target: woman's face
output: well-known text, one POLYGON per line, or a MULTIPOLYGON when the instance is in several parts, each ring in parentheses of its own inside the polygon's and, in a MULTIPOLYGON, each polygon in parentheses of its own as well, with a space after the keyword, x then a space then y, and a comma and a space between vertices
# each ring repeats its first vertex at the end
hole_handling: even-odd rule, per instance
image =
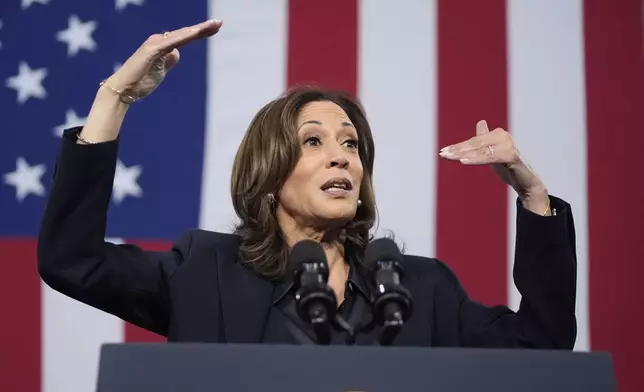
POLYGON ((363 169, 358 152, 358 134, 351 121, 342 108, 331 102, 310 102, 300 110, 297 125, 297 135, 301 148, 301 156, 294 170, 285 183, 279 194, 278 216, 288 215, 300 225, 317 227, 340 226, 353 218, 356 212, 363 173, 363 169))

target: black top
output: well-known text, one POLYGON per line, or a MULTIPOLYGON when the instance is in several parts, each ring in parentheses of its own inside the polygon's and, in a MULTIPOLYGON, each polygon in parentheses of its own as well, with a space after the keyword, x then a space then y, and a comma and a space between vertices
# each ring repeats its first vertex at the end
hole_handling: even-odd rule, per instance
MULTIPOLYGON (((276 283, 273 295, 272 306, 270 310, 266 330, 262 342, 273 343, 316 344, 317 340, 314 332, 297 316, 294 297, 294 283, 292 279, 285 279, 276 283)), ((348 279, 345 285, 344 298, 337 308, 336 312, 349 323, 352 328, 359 331, 371 326, 372 314, 370 308, 371 294, 374 288, 370 283, 370 275, 364 266, 349 258, 348 263, 350 268, 348 279)), ((376 344, 377 336, 372 328, 363 332, 359 333, 355 343, 360 344, 376 344)), ((349 335, 344 331, 333 328, 330 344, 349 344, 351 340, 349 335)))
MULTIPOLYGON (((299 343, 288 330, 289 295, 280 296, 284 289, 238 263, 239 236, 195 229, 184 231, 167 253, 146 251, 132 244, 118 245, 105 242, 106 216, 114 178, 119 140, 92 145, 77 145, 74 135, 80 128, 65 131, 39 236, 38 251, 38 268, 43 280, 55 290, 141 327, 165 336, 172 342, 262 342, 299 343)), ((546 217, 528 211, 517 201, 515 262, 513 277, 523 300, 517 313, 504 306, 488 307, 469 298, 446 263, 434 258, 404 255, 405 273, 403 283, 411 293, 414 301, 414 312, 394 341, 393 345, 555 348, 572 350, 576 336, 575 300, 576 290, 576 261, 574 225, 570 207, 565 201, 551 195, 551 203, 558 215, 546 217)), ((366 283, 353 288, 353 293, 371 290, 366 283)))

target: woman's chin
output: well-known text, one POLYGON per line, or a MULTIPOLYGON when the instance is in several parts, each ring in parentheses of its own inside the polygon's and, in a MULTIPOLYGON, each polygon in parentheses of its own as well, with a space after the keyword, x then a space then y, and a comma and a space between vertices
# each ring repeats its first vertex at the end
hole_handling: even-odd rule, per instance
POLYGON ((352 220, 355 216, 356 208, 347 202, 346 205, 329 206, 321 208, 316 215, 322 220, 331 224, 336 225, 340 225, 352 220))

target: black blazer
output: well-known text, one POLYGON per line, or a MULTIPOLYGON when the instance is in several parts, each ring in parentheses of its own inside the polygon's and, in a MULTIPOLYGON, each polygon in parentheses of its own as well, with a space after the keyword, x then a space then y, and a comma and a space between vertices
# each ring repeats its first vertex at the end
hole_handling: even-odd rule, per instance
MULTIPOLYGON (((112 188, 119 140, 87 146, 76 144, 74 134, 79 127, 65 132, 38 241, 38 268, 43 281, 57 291, 141 327, 165 336, 172 342, 261 342, 275 285, 237 262, 238 236, 195 229, 185 231, 168 252, 148 252, 132 244, 118 245, 105 242, 106 214, 112 188)), ((520 308, 516 314, 505 306, 487 307, 470 299, 446 264, 436 259, 405 255, 406 272, 404 283, 414 298, 414 313, 395 341, 394 345, 552 348, 571 350, 576 338, 575 300, 576 278, 575 234, 570 205, 553 195, 552 204, 558 215, 550 217, 539 216, 518 205, 516 251, 514 278, 522 297, 520 308)))

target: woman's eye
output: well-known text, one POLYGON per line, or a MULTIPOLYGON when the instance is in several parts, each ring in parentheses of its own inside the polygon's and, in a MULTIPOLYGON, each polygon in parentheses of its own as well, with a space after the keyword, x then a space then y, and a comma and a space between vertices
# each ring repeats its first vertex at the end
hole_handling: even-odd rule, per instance
POLYGON ((317 146, 320 144, 320 140, 318 137, 314 137, 314 136, 306 139, 304 143, 305 144, 313 146, 317 146))
POLYGON ((344 143, 348 143, 348 146, 353 149, 357 149, 359 145, 359 144, 358 140, 352 139, 348 140, 344 143))

